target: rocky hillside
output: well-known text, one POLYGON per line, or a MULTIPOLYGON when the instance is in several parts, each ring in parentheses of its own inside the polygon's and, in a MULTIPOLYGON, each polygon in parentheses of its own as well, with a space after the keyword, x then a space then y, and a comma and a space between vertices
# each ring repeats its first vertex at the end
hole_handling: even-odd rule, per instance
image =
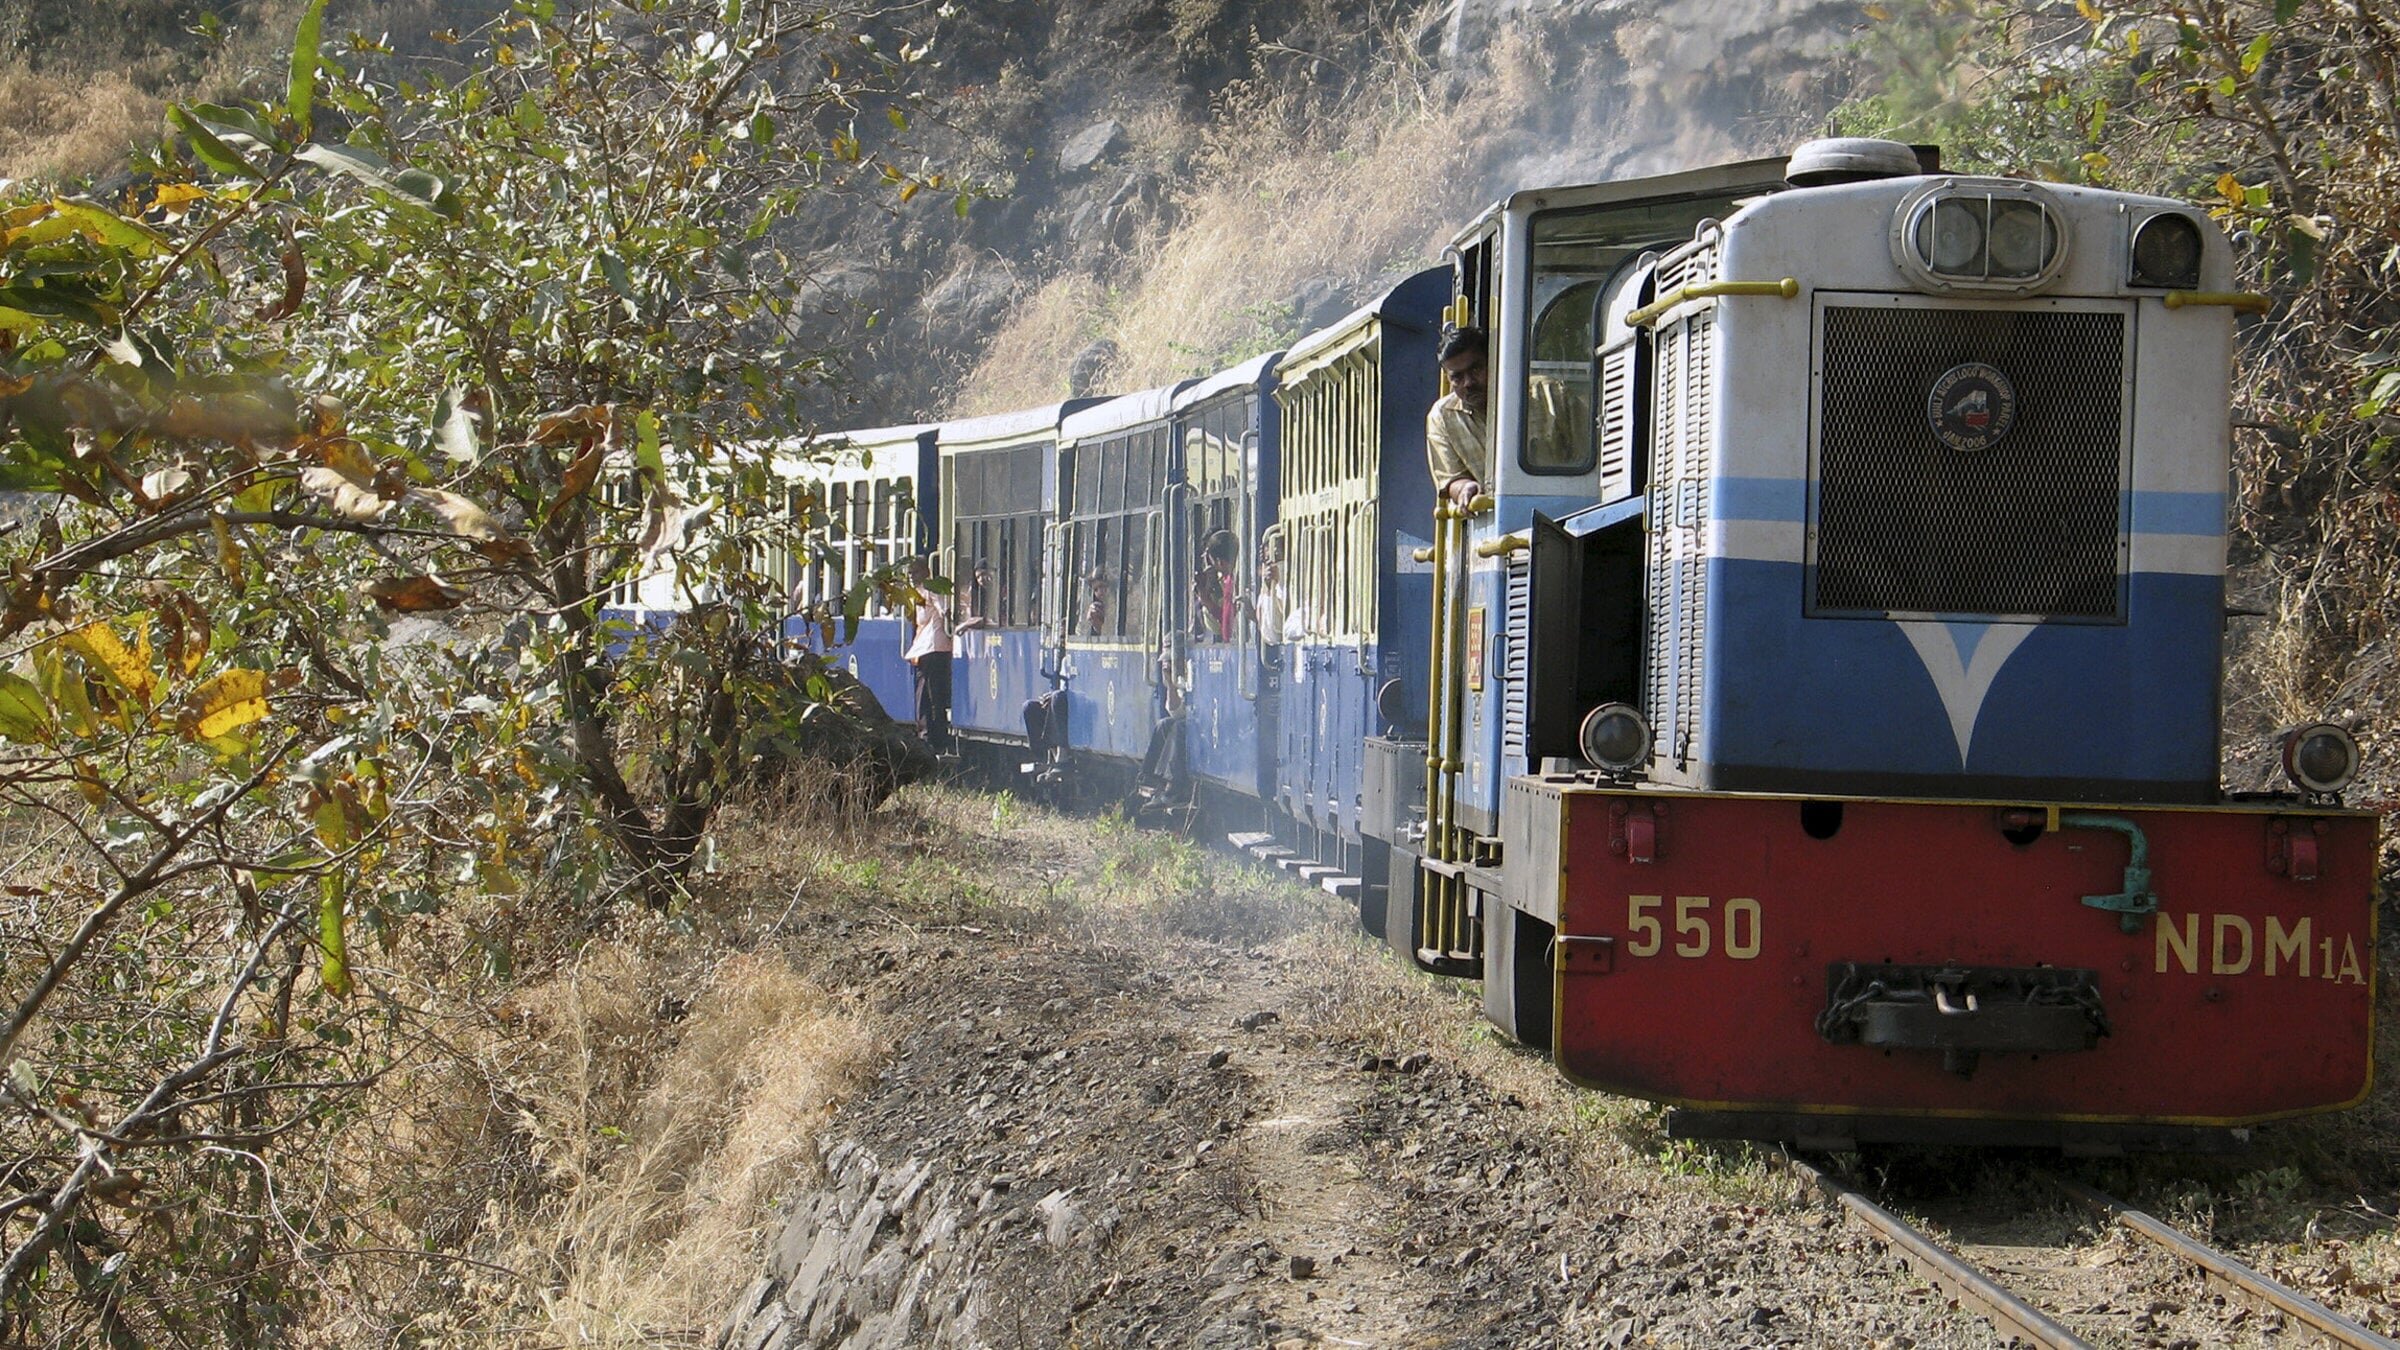
POLYGON ((884 316, 876 330, 858 329, 854 422, 988 411, 1098 389, 1140 387, 1249 355, 1345 312, 1390 275, 1435 257, 1442 239, 1482 202, 1526 183, 1595 180, 1782 148, 1816 123, 1844 90, 1829 78, 1857 20, 1854 6, 1777 0, 1700 11, 1615 0, 1459 0, 1449 5, 1221 0, 1085 0, 1039 8, 1008 0, 962 0, 937 21, 929 84, 947 114, 927 148, 981 176, 997 194, 966 217, 828 217, 814 245, 829 296, 884 316))

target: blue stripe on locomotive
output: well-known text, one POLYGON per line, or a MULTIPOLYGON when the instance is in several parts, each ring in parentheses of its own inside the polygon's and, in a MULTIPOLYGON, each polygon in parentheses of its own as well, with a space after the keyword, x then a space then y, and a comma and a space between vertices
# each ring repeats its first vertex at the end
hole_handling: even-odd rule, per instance
POLYGON ((2137 573, 2129 579, 2127 624, 1941 624, 1927 652, 1891 619, 1807 618, 1801 611, 1806 577, 1800 565, 1718 558, 1709 567, 1712 667, 1702 684, 1708 760, 1734 771, 2071 780, 2121 784, 2137 797, 2145 783, 2172 797, 2171 786, 2213 782, 2218 769, 2216 659, 2223 589, 2217 576, 2137 573), (1998 663, 1975 661, 1980 648, 2022 636, 1998 663))

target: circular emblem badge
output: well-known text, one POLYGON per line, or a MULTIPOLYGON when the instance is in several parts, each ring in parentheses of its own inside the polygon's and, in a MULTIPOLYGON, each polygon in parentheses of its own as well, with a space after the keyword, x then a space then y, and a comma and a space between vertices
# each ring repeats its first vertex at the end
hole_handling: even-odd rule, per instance
POLYGON ((1928 395, 1927 415, 1931 430, 1940 442, 1957 453, 1971 453, 1986 450, 2006 436, 2013 425, 2017 407, 2016 392, 2008 376, 1992 365, 1970 361, 1951 368, 1935 380, 1928 395))

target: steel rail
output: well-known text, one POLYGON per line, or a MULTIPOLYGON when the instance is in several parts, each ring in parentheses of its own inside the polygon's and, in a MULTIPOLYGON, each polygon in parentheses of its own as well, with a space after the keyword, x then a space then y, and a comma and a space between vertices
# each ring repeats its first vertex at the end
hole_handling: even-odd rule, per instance
POLYGON ((2005 1331, 2052 1350, 2093 1350, 2089 1343, 2020 1298, 1848 1184, 1797 1159, 1788 1159, 1789 1166, 1862 1221, 1911 1255, 1918 1273, 1949 1291, 2005 1331))
POLYGON ((2197 1242, 2158 1219, 2079 1182, 2045 1173, 2045 1178, 2102 1215, 2120 1221, 2195 1267, 2303 1322, 2334 1342, 2361 1350, 2400 1350, 2400 1342, 2379 1334, 2218 1251, 2197 1242))

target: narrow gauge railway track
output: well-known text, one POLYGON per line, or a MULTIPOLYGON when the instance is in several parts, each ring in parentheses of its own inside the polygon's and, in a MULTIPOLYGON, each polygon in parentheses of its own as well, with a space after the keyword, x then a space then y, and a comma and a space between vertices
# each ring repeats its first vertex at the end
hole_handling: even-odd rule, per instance
MULTIPOLYGON (((1855 1218, 1897 1247, 1910 1268, 1992 1322, 2002 1335, 2016 1342, 2069 1350, 2122 1344, 2220 1344, 2222 1338, 2163 1338, 2147 1315, 2116 1309, 2118 1316, 2141 1318, 2132 1327, 2113 1327, 2101 1308, 2086 1308, 2075 1312, 2045 1311, 1966 1256, 1973 1243, 1946 1244, 1902 1218, 1848 1182, 1795 1159, 1789 1165, 1855 1218)), ((2260 1316, 2247 1339, 2264 1344, 2320 1343, 2366 1350, 2400 1350, 2400 1342, 2379 1334, 2152 1217, 2090 1187, 2045 1174, 2043 1178, 2108 1222, 2119 1224, 2235 1296, 2260 1316)), ((2139 1288, 2122 1291, 2125 1297, 2139 1299, 2139 1288)))

